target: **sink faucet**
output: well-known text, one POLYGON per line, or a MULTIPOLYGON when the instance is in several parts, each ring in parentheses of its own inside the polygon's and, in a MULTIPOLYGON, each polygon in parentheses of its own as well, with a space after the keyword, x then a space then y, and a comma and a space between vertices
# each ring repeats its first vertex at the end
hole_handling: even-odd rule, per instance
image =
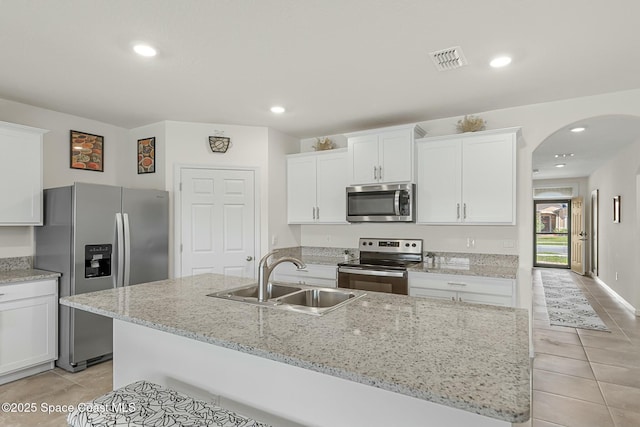
POLYGON ((302 269, 306 268, 306 264, 297 258, 291 257, 282 257, 277 259, 270 264, 268 261, 272 255, 278 252, 277 250, 268 253, 260 260, 258 270, 258 301, 263 302, 267 300, 266 296, 267 292, 267 285, 271 274, 274 268, 279 264, 285 262, 290 262, 296 265, 297 269, 302 269))

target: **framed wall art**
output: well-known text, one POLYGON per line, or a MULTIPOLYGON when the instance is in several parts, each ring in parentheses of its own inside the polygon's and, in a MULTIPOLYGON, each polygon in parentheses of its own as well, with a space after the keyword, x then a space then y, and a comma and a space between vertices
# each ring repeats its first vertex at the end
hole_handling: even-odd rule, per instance
POLYGON ((620 196, 618 195, 613 197, 613 222, 615 223, 619 223, 621 222, 620 213, 620 196))
POLYGON ((102 172, 104 171, 103 157, 104 149, 104 137, 79 131, 70 130, 70 167, 74 169, 81 169, 102 172))
POLYGON ((137 141, 138 151, 137 149, 138 155, 137 159, 138 161, 138 174, 155 173, 155 137, 141 139, 137 141))

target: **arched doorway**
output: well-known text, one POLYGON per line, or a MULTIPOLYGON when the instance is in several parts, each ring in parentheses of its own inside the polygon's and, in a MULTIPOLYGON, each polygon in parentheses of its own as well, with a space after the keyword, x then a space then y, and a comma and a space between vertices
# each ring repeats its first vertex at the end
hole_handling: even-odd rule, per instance
MULTIPOLYGON (((582 214, 577 221, 571 221, 577 217, 572 215, 569 221, 569 228, 580 226, 573 234, 570 228, 567 237, 570 265, 576 261, 581 261, 580 268, 573 269, 581 274, 588 273, 598 277, 599 269, 599 247, 603 243, 598 233, 607 212, 599 212, 599 207, 603 202, 598 194, 597 184, 591 183, 589 178, 592 174, 620 151, 638 140, 640 136, 640 117, 625 115, 608 115, 588 118, 567 124, 552 134, 537 147, 532 157, 534 205, 536 200, 551 200, 555 201, 582 199, 582 214)), ((540 226, 535 220, 532 228, 534 235, 540 226)), ((534 237, 534 266, 538 259, 534 237)), ((552 218, 546 219, 551 224, 552 218)))

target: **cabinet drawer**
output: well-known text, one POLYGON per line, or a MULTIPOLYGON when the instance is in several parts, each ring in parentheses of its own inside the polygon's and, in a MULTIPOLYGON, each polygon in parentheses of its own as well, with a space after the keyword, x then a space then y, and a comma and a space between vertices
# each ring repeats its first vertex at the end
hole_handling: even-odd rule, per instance
POLYGON ((316 285, 326 287, 337 287, 337 266, 315 265, 308 264, 305 269, 299 270, 292 264, 281 264, 277 266, 272 275, 273 280, 311 285, 316 285))
POLYGON ((456 296, 456 292, 444 290, 414 287, 409 287, 409 295, 413 297, 421 297, 441 299, 451 300, 455 300, 456 296))
POLYGON ((494 305, 503 306, 507 307, 512 306, 512 301, 510 296, 492 295, 471 293, 463 292, 459 292, 458 295, 459 301, 471 303, 486 304, 494 305))
POLYGON ((57 279, 49 279, 45 280, 24 282, 0 285, 0 302, 5 302, 34 297, 57 294, 57 279))
POLYGON ((409 287, 449 290, 459 292, 468 292, 481 294, 513 296, 514 279, 492 278, 469 276, 459 275, 448 275, 428 273, 409 272, 409 287))

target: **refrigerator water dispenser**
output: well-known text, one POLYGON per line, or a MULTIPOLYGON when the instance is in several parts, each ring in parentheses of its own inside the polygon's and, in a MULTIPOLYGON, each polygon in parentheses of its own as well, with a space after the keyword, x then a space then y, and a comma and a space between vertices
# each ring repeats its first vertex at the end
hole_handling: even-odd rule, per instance
POLYGON ((85 245, 85 278, 102 277, 111 275, 112 244, 101 244, 97 245, 85 245))

